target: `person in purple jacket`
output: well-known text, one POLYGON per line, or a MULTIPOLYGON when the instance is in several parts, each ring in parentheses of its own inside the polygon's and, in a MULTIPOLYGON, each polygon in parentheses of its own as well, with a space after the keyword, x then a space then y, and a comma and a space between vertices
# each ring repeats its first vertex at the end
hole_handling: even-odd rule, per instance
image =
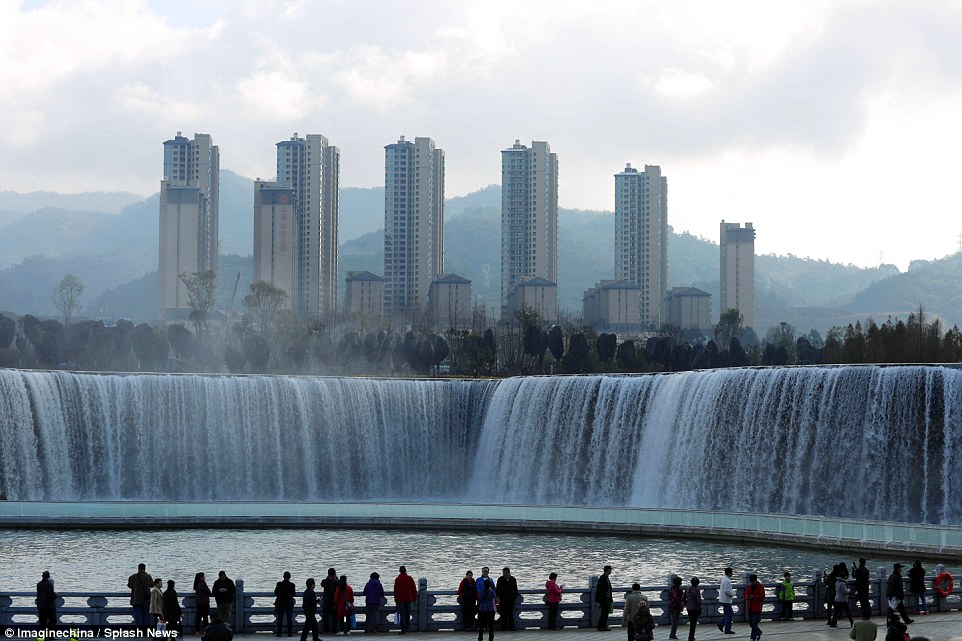
POLYGON ((380 616, 380 609, 386 601, 385 593, 377 572, 372 572, 369 580, 364 587, 363 592, 365 599, 365 614, 364 633, 377 633, 380 616))

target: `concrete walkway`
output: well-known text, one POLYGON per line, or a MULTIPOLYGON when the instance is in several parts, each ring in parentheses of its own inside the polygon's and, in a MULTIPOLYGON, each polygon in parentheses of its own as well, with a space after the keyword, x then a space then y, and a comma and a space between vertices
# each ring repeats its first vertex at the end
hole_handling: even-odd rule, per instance
MULTIPOLYGON (((763 641, 849 641, 848 622, 840 623, 837 629, 827 627, 825 619, 814 619, 789 622, 762 622, 763 641)), ((626 629, 615 627, 609 632, 599 632, 593 629, 583 629, 569 628, 554 632, 543 630, 526 630, 514 632, 502 632, 495 627, 495 639, 505 641, 548 641, 552 639, 559 641, 627 641, 626 629)), ((915 617, 915 622, 908 627, 911 638, 924 637, 932 641, 962 641, 962 611, 915 617)), ((696 641, 712 641, 749 639, 750 629, 746 623, 736 623, 733 627, 734 635, 723 635, 715 625, 711 623, 697 626, 696 641)), ((476 632, 438 632, 412 633, 408 635, 427 641, 475 641, 476 632)), ((667 641, 669 629, 666 625, 655 628, 655 641, 667 641)), ((882 641, 885 635, 884 618, 877 616, 872 619, 880 626, 877 641, 882 641)), ((678 636, 681 641, 687 640, 688 627, 679 625, 678 636)), ((375 638, 394 638, 398 633, 379 633, 375 638)), ((355 637, 370 636, 356 631, 349 636, 355 637)), ((323 635, 324 641, 332 641, 338 637, 323 635)), ((266 638, 266 634, 258 634, 259 638, 266 638)))

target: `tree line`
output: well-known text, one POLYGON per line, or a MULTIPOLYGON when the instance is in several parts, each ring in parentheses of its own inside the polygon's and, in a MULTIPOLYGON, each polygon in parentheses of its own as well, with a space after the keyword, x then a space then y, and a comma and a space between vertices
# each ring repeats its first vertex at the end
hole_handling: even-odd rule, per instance
POLYGON ((64 320, 43 319, 27 314, 16 320, 0 316, 0 367, 117 371, 208 372, 332 375, 435 375, 502 376, 532 374, 627 373, 672 372, 733 367, 873 363, 957 363, 962 361, 962 334, 956 325, 947 330, 921 307, 904 321, 890 318, 881 324, 869 319, 829 330, 824 340, 815 329, 800 337, 788 322, 769 328, 761 341, 736 310, 727 310, 708 334, 665 325, 647 337, 620 339, 615 333, 598 332, 575 317, 562 316, 558 323, 547 325, 536 311, 525 307, 506 320, 494 323, 483 308, 474 312, 469 328, 450 329, 438 335, 423 323, 399 331, 384 320, 345 317, 331 324, 301 322, 292 312, 284 310, 287 293, 267 282, 252 283, 242 301, 246 313, 222 323, 211 323, 216 286, 215 273, 182 274, 191 308, 188 323, 173 323, 162 327, 121 321, 110 327, 102 321, 73 320, 84 285, 68 274, 53 294, 64 320))

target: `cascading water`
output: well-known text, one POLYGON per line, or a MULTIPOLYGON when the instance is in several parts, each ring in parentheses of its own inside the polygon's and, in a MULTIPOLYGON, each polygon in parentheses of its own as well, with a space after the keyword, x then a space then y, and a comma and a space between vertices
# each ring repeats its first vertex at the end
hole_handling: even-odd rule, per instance
POLYGON ((826 515, 897 521, 962 524, 962 494, 946 490, 962 461, 962 371, 939 367, 905 366, 728 370, 634 377, 595 376, 515 378, 502 381, 401 381, 315 378, 80 374, 0 370, 0 462, 0 490, 11 499, 72 500, 143 499, 172 500, 438 500, 640 506, 826 515))
POLYGON ((148 500, 301 500, 454 498, 464 469, 468 468, 493 383, 314 378, 132 375, 124 376, 0 370, 0 416, 7 417, 0 433, 0 489, 10 499, 77 500, 143 499, 148 500))

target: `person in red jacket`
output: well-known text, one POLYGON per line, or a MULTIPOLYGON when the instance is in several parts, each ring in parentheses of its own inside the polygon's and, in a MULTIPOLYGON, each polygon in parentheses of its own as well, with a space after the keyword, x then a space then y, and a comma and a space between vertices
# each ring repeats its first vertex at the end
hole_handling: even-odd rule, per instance
POLYGON ((399 615, 400 621, 400 633, 403 634, 409 630, 410 624, 410 617, 412 605, 417 599, 417 588, 414 580, 406 571, 406 567, 402 565, 399 569, 399 574, 395 580, 394 587, 394 597, 399 615))
POLYGON ((339 580, 334 596, 334 605, 338 619, 338 625, 339 629, 336 634, 348 635, 351 628, 350 618, 354 613, 354 598, 353 589, 347 582, 347 575, 342 575, 339 580))
POLYGON ((557 620, 560 603, 562 599, 563 585, 559 586, 556 581, 558 574, 553 572, 549 576, 545 584, 546 593, 544 598, 548 608, 548 614, 547 629, 552 630, 557 630, 557 620))
POLYGON ((749 583, 744 590, 744 595, 746 611, 751 628, 751 641, 760 641, 762 632, 759 626, 765 594, 764 586, 758 582, 758 578, 756 574, 749 575, 749 583))
POLYGON ((478 604, 476 581, 473 577, 473 572, 468 570, 459 585, 458 592, 457 601, 461 608, 463 625, 465 630, 473 630, 475 626, 475 617, 477 612, 478 604))

